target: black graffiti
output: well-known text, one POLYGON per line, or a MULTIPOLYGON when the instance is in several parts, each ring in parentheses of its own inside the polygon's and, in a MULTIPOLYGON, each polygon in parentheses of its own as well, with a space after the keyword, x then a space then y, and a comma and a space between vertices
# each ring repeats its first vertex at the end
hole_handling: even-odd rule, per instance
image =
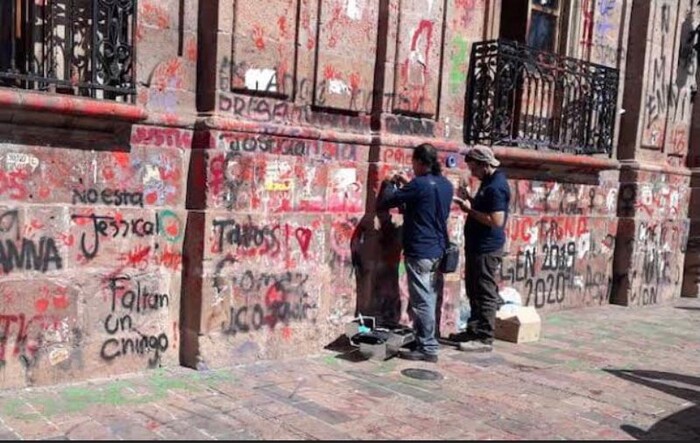
POLYGON ((3 273, 7 274, 15 269, 40 271, 38 272, 46 273, 52 265, 53 270, 61 270, 63 267, 63 261, 53 238, 42 236, 37 243, 35 240, 23 238, 18 242, 8 239, 0 242, 0 265, 2 265, 3 273))
POLYGON ((150 292, 147 288, 143 288, 140 281, 136 280, 136 290, 129 289, 120 283, 131 281, 131 278, 127 276, 116 276, 109 279, 108 286, 112 294, 112 313, 117 307, 117 303, 122 308, 130 312, 134 312, 139 313, 143 311, 163 309, 169 307, 169 295, 155 292, 150 292))
POLYGON ((120 338, 122 339, 110 338, 105 341, 101 348, 100 354, 103 359, 110 362, 118 357, 126 356, 130 354, 142 355, 154 352, 154 356, 149 360, 149 364, 153 365, 158 361, 160 357, 169 347, 169 341, 165 332, 158 335, 148 335, 142 334, 138 337, 120 338))
POLYGON ((169 341, 166 334, 150 335, 141 333, 134 325, 132 314, 159 310, 169 307, 169 295, 152 292, 142 286, 140 281, 136 280, 136 291, 121 283, 132 281, 130 276, 116 276, 109 278, 107 285, 111 293, 111 313, 105 318, 104 325, 105 332, 112 337, 120 332, 125 333, 137 332, 138 336, 121 338, 111 337, 104 341, 99 355, 106 361, 111 361, 119 357, 131 354, 142 355, 153 352, 153 356, 149 359, 149 365, 153 366, 159 361, 160 357, 169 347, 169 341), (117 315, 117 308, 123 310, 127 314, 117 315))
POLYGON ((653 305, 658 303, 658 294, 657 287, 644 285, 640 289, 639 294, 635 292, 632 296, 631 301, 639 305, 644 306, 653 305))
POLYGON ((391 115, 386 117, 386 126, 389 131, 399 134, 432 136, 435 132, 435 121, 427 119, 396 115, 391 115))
POLYGON ((309 315, 309 311, 317 309, 316 304, 307 302, 308 295, 305 295, 302 300, 296 302, 282 301, 275 301, 266 306, 259 304, 255 304, 251 306, 233 307, 230 308, 230 315, 228 324, 222 324, 223 331, 228 334, 233 334, 257 331, 266 326, 272 329, 278 324, 282 324, 287 325, 293 322, 298 322, 310 320, 315 321, 313 317, 309 315))
POLYGON ((547 305, 562 304, 566 298, 566 289, 570 281, 570 275, 565 273, 560 273, 556 274, 550 274, 543 278, 529 279, 525 283, 527 290, 526 306, 531 306, 533 303, 536 308, 542 308, 547 305))
POLYGON ((515 258, 515 264, 507 269, 503 266, 501 266, 500 273, 501 279, 509 281, 512 283, 534 278, 537 261, 536 252, 533 250, 518 251, 515 258))
POLYGON ((369 117, 338 113, 314 113, 309 105, 299 105, 287 102, 262 97, 252 96, 242 97, 237 95, 231 96, 219 94, 219 109, 224 112, 230 112, 239 117, 261 122, 290 122, 303 124, 354 129, 364 129, 369 123, 369 117))
POLYGON ((100 191, 96 189, 78 190, 73 190, 73 194, 72 201, 73 205, 79 204, 97 204, 99 203, 110 206, 134 206, 143 207, 143 192, 131 192, 124 190, 111 189, 107 188, 100 191))
POLYGON ((290 271, 279 274, 262 272, 256 275, 253 271, 248 270, 239 276, 237 275, 232 278, 233 284, 243 292, 256 292, 268 287, 273 286, 277 289, 282 290, 287 293, 298 293, 303 295, 303 287, 309 278, 308 274, 290 271))
POLYGON ((156 213, 155 221, 146 220, 142 218, 131 219, 131 220, 120 219, 110 216, 100 216, 93 214, 88 215, 72 215, 72 220, 90 220, 92 223, 92 232, 83 232, 81 236, 80 243, 81 250, 83 254, 87 259, 91 259, 95 257, 99 251, 100 247, 100 237, 106 237, 115 238, 120 235, 124 237, 131 235, 138 237, 154 236, 162 232, 160 215, 156 213), (88 237, 92 237, 91 242, 88 237))
POLYGON ((223 220, 213 220, 213 228, 218 231, 218 250, 222 252, 225 244, 244 248, 262 248, 261 254, 269 252, 273 254, 279 252, 281 245, 277 235, 279 229, 279 225, 274 227, 266 226, 261 227, 249 222, 242 224, 233 219, 227 219, 223 220))
POLYGON ((667 58, 665 53, 666 47, 666 39, 670 32, 670 9, 669 5, 665 4, 661 6, 661 28, 660 43, 661 53, 658 57, 653 59, 653 64, 651 82, 651 89, 646 98, 646 108, 647 122, 646 129, 651 128, 652 124, 658 119, 667 108, 668 104, 668 97, 670 94, 668 80, 666 77, 666 66, 667 58))
POLYGON ((671 274, 673 269, 672 262, 672 252, 661 252, 656 249, 651 249, 644 252, 642 266, 642 276, 644 284, 654 284, 658 285, 665 284, 680 284, 681 276, 680 266, 676 268, 675 276, 671 274))
POLYGON ((236 153, 246 152, 251 153, 256 152, 296 156, 304 156, 308 155, 311 149, 304 140, 300 139, 284 138, 277 138, 269 136, 260 136, 256 137, 248 137, 231 141, 229 145, 229 151, 236 153))
POLYGON ((573 268, 576 257, 576 242, 569 242, 568 244, 559 246, 555 244, 543 246, 544 258, 544 262, 541 270, 546 271, 569 270, 573 268))
POLYGON ((601 304, 609 301, 612 289, 612 278, 604 273, 599 271, 594 271, 589 264, 586 268, 586 272, 584 282, 584 292, 587 294, 591 294, 591 298, 598 301, 601 304))

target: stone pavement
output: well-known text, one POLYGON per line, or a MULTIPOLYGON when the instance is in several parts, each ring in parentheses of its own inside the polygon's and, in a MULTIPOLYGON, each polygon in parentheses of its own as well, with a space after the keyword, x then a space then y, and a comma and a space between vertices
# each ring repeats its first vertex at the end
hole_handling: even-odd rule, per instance
POLYGON ((392 359, 386 362, 358 361, 353 355, 325 350, 310 358, 253 364, 226 369, 196 372, 183 368, 153 371, 126 377, 68 385, 0 392, 0 439, 510 439, 593 439, 700 438, 700 300, 680 300, 673 306, 646 308, 600 307, 547 315, 543 327, 543 340, 533 344, 498 343, 495 353, 471 355, 446 347, 437 365, 392 359), (412 367, 437 369, 445 378, 438 381, 421 381, 405 377, 400 370, 412 367))

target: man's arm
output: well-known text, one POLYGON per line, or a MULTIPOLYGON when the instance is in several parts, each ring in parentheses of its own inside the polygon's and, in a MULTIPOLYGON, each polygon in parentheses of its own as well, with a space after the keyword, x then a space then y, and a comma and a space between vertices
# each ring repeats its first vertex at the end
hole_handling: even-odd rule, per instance
POLYGON ((377 210, 384 210, 400 206, 414 200, 418 194, 418 190, 414 182, 410 182, 400 188, 387 183, 385 188, 377 205, 377 210))
POLYGON ((488 212, 483 212, 474 210, 470 200, 455 198, 454 200, 459 206, 469 217, 473 217, 476 221, 491 228, 496 228, 503 227, 505 223, 505 209, 500 209, 505 207, 508 203, 506 197, 499 192, 496 192, 491 195, 485 196, 491 200, 491 207, 496 210, 488 212))
POLYGON ((452 200, 470 217, 471 217, 480 223, 492 228, 501 227, 504 225, 505 219, 505 211, 499 211, 488 213, 473 210, 469 201, 456 197, 452 200))

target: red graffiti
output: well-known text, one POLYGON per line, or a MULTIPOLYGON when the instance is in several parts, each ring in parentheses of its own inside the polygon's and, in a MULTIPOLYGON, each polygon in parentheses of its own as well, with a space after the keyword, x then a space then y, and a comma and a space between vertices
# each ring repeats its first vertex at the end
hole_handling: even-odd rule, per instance
POLYGON ((153 3, 143 2, 139 4, 139 18, 145 24, 156 27, 160 29, 165 29, 169 27, 169 19, 167 10, 153 3))
POLYGON ((311 230, 306 228, 299 227, 295 231, 295 236, 303 254, 304 258, 307 258, 307 252, 313 235, 311 230))
POLYGON ((41 298, 35 301, 35 308, 37 312, 41 314, 45 313, 48 308, 50 304, 49 300, 48 300, 44 298, 41 298))
POLYGON ((33 359, 39 347, 37 340, 27 340, 31 326, 36 326, 43 331, 49 329, 58 330, 61 323, 61 318, 54 315, 46 315, 40 314, 32 316, 28 320, 24 312, 16 315, 10 315, 0 314, 0 362, 5 361, 6 351, 6 345, 11 336, 11 328, 14 323, 18 325, 17 332, 15 336, 15 345, 13 351, 13 356, 17 356, 24 351, 29 359, 33 359))
POLYGON ((283 37, 287 37, 287 31, 288 33, 287 26, 287 20, 285 16, 279 16, 277 22, 280 33, 283 37))
POLYGON ((528 243, 534 240, 552 239, 561 240, 564 238, 576 238, 590 232, 588 226, 588 218, 584 217, 573 217, 562 216, 558 217, 543 217, 539 219, 535 219, 531 217, 520 217, 511 219, 506 227, 506 235, 512 241, 522 241, 528 243), (533 234, 539 236, 533 240, 533 234))
POLYGON ((131 142, 132 145, 147 145, 159 147, 169 147, 183 149, 187 149, 191 147, 192 141, 192 135, 190 131, 173 128, 168 128, 141 126, 137 126, 132 133, 131 142))
POLYGON ((174 249, 168 248, 166 247, 162 254, 156 258, 156 262, 160 265, 172 270, 176 271, 180 269, 182 262, 182 254, 174 249))
POLYGON ((223 155, 219 155, 211 159, 210 166, 210 181, 209 179, 212 194, 219 195, 223 189, 225 176, 225 166, 226 162, 223 155))
POLYGON ((324 69, 324 77, 326 80, 330 80, 337 79, 341 78, 341 74, 331 65, 326 65, 324 69))
POLYGON ((29 177, 29 173, 26 169, 21 169, 8 172, 0 169, 0 196, 5 195, 11 199, 22 200, 27 198, 28 194, 25 182, 29 177))
POLYGON ((122 254, 120 259, 126 266, 130 266, 135 268, 144 269, 148 264, 151 247, 149 246, 137 246, 131 251, 125 254, 122 254))
POLYGON ((252 35, 254 41, 256 46, 259 50, 265 50, 264 32, 261 26, 259 25, 254 25, 252 35))

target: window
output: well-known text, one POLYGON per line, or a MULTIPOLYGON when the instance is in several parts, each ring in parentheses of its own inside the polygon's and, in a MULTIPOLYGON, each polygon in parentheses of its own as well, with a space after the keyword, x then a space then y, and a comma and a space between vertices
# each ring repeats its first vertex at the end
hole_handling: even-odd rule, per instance
POLYGON ((558 47, 557 43, 560 10, 559 12, 559 0, 531 0, 531 4, 529 26, 527 40, 528 45, 537 49, 550 52, 557 52, 558 47))
POLYGON ((504 2, 501 14, 501 37, 506 39, 523 43, 533 48, 548 52, 560 52, 560 42, 566 33, 566 22, 563 18, 567 12, 568 2, 559 0, 509 0, 504 2))
POLYGON ((136 0, 0 0, 0 86, 28 89, 122 101, 132 101, 135 95, 134 66, 135 17, 136 0))

